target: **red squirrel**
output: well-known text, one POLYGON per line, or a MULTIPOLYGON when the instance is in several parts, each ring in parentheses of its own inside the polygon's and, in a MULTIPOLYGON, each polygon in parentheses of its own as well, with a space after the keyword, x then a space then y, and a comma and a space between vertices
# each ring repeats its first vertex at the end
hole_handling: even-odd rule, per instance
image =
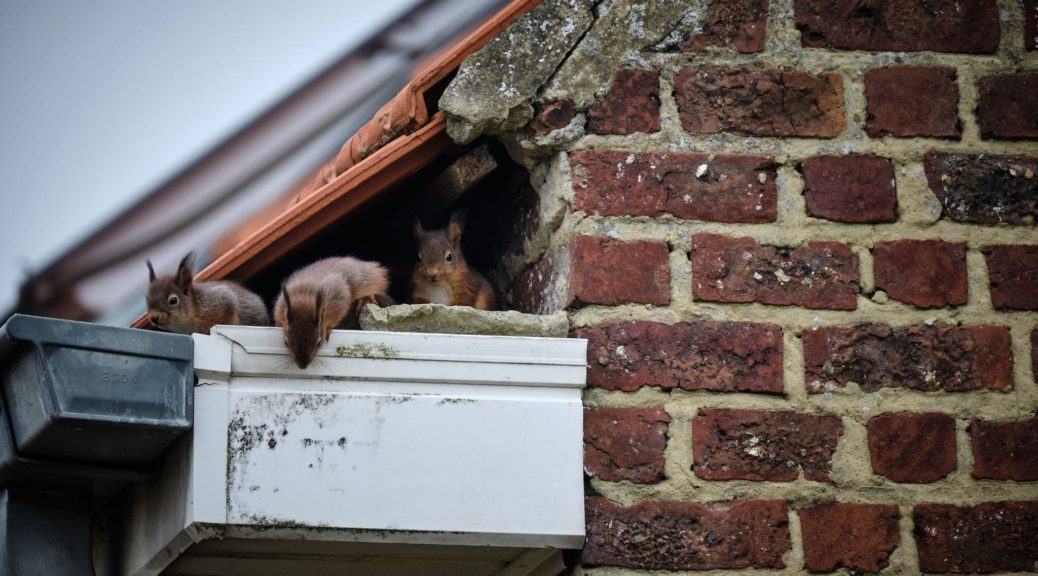
POLYGON ((156 328, 163 331, 187 334, 194 332, 208 334, 213 326, 218 324, 270 326, 270 317, 263 301, 259 296, 236 283, 228 281, 212 281, 194 282, 193 277, 193 251, 182 259, 176 272, 170 275, 157 276, 150 260, 146 261, 149 272, 149 286, 146 297, 149 321, 156 328))
POLYGON ((478 272, 467 265, 461 246, 461 239, 463 231, 463 215, 456 211, 451 217, 447 229, 426 231, 416 219, 414 232, 418 247, 418 259, 412 279, 411 303, 434 303, 448 305, 470 306, 482 310, 494 310, 496 303, 495 293, 488 281, 478 272))
POLYGON ((282 283, 282 290, 274 306, 274 318, 276 325, 284 329, 284 343, 296 365, 303 370, 311 364, 320 346, 329 340, 331 331, 343 322, 353 307, 358 309, 366 302, 375 302, 388 299, 387 292, 389 283, 387 270, 377 263, 361 260, 351 257, 331 257, 317 261, 294 272, 282 283))

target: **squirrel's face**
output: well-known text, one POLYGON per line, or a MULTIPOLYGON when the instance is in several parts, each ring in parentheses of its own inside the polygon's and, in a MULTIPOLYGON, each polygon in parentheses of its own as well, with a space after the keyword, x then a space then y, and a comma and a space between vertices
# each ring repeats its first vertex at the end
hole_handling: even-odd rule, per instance
POLYGON ((461 251, 461 230, 453 223, 444 230, 424 231, 418 226, 415 231, 418 242, 417 271, 423 278, 432 283, 437 283, 453 277, 464 267, 464 257, 461 251))
POLYGON ((147 262, 150 282, 146 297, 149 322, 159 330, 182 333, 190 333, 194 331, 194 322, 192 322, 192 257, 190 253, 182 260, 175 274, 157 277, 150 261, 147 262))
POLYGON ((319 291, 314 298, 296 296, 290 299, 283 294, 284 309, 283 342, 295 364, 302 369, 307 368, 313 361, 321 345, 326 341, 327 337, 321 323, 322 296, 319 291))
POLYGON ((151 323, 157 328, 168 331, 178 331, 190 314, 190 296, 171 282, 162 282, 160 278, 149 287, 147 298, 148 310, 148 317, 151 323))

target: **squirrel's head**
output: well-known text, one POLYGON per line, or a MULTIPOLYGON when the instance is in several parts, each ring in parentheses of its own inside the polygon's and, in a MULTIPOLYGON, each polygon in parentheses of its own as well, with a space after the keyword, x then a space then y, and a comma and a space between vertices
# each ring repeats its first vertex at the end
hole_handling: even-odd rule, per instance
POLYGON ((146 297, 148 312, 148 318, 152 325, 161 330, 170 332, 191 333, 193 325, 190 321, 193 303, 192 292, 193 266, 193 251, 182 259, 175 273, 169 275, 157 276, 150 260, 146 261, 149 272, 149 286, 146 297))
POLYGON ((466 269, 465 260, 461 247, 461 241, 464 225, 464 214, 460 212, 454 212, 451 217, 448 226, 444 229, 427 231, 422 226, 420 220, 415 220, 414 235, 418 246, 417 265, 417 272, 430 282, 436 283, 452 277, 460 271, 466 269))
POLYGON ((283 285, 281 296, 282 306, 276 310, 285 316, 277 322, 283 326, 283 337, 284 343, 292 359, 299 368, 304 369, 312 363, 321 345, 327 341, 330 330, 324 324, 323 319, 324 293, 319 289, 314 294, 297 292, 290 298, 288 288, 283 285))

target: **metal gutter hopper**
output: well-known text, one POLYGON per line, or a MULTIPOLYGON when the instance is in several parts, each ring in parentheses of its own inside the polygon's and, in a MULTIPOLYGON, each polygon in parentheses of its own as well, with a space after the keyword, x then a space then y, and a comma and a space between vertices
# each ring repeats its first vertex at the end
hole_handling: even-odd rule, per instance
POLYGON ((89 554, 71 553, 90 543, 91 511, 116 494, 127 482, 144 480, 158 470, 157 460, 165 448, 193 425, 193 342, 190 337, 22 315, 16 315, 0 328, 0 554, 0 574, 92 574, 89 554))

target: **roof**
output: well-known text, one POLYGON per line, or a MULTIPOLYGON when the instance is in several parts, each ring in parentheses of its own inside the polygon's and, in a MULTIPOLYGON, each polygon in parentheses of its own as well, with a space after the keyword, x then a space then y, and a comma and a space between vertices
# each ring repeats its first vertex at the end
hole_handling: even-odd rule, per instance
MULTIPOLYGON (((247 279, 372 198, 389 189, 431 162, 454 145, 446 133, 445 114, 436 110, 436 101, 464 59, 488 43, 515 20, 538 4, 541 0, 515 0, 426 65, 406 87, 380 109, 378 113, 345 142, 336 156, 319 170, 312 183, 300 185, 291 203, 262 225, 255 219, 231 234, 241 237, 255 227, 247 236, 196 275, 199 280, 230 278, 241 280, 247 279)), ((135 327, 146 327, 146 319, 142 316, 133 323, 135 327)))
MULTIPOLYGON (((147 280, 142 262, 150 257, 160 269, 172 266, 189 250, 196 249, 202 262, 233 248, 297 204, 299 198, 317 191, 314 181, 319 173, 322 186, 373 149, 364 145, 352 163, 337 160, 345 133, 375 134, 375 143, 388 143, 385 131, 369 126, 373 115, 388 127, 405 126, 411 134, 429 122, 430 110, 415 99, 429 87, 417 80, 435 64, 449 62, 438 56, 430 63, 430 53, 450 45, 453 53, 460 33, 482 23, 504 4, 504 0, 420 0, 413 9, 317 75, 266 112, 221 143, 23 283, 17 311, 77 319, 93 319, 125 325, 144 307, 140 293, 147 280), (402 87, 413 94, 409 100, 396 95, 402 87), (380 107, 389 99, 404 108, 380 107)), ((358 135, 351 142, 370 142, 358 135)))

